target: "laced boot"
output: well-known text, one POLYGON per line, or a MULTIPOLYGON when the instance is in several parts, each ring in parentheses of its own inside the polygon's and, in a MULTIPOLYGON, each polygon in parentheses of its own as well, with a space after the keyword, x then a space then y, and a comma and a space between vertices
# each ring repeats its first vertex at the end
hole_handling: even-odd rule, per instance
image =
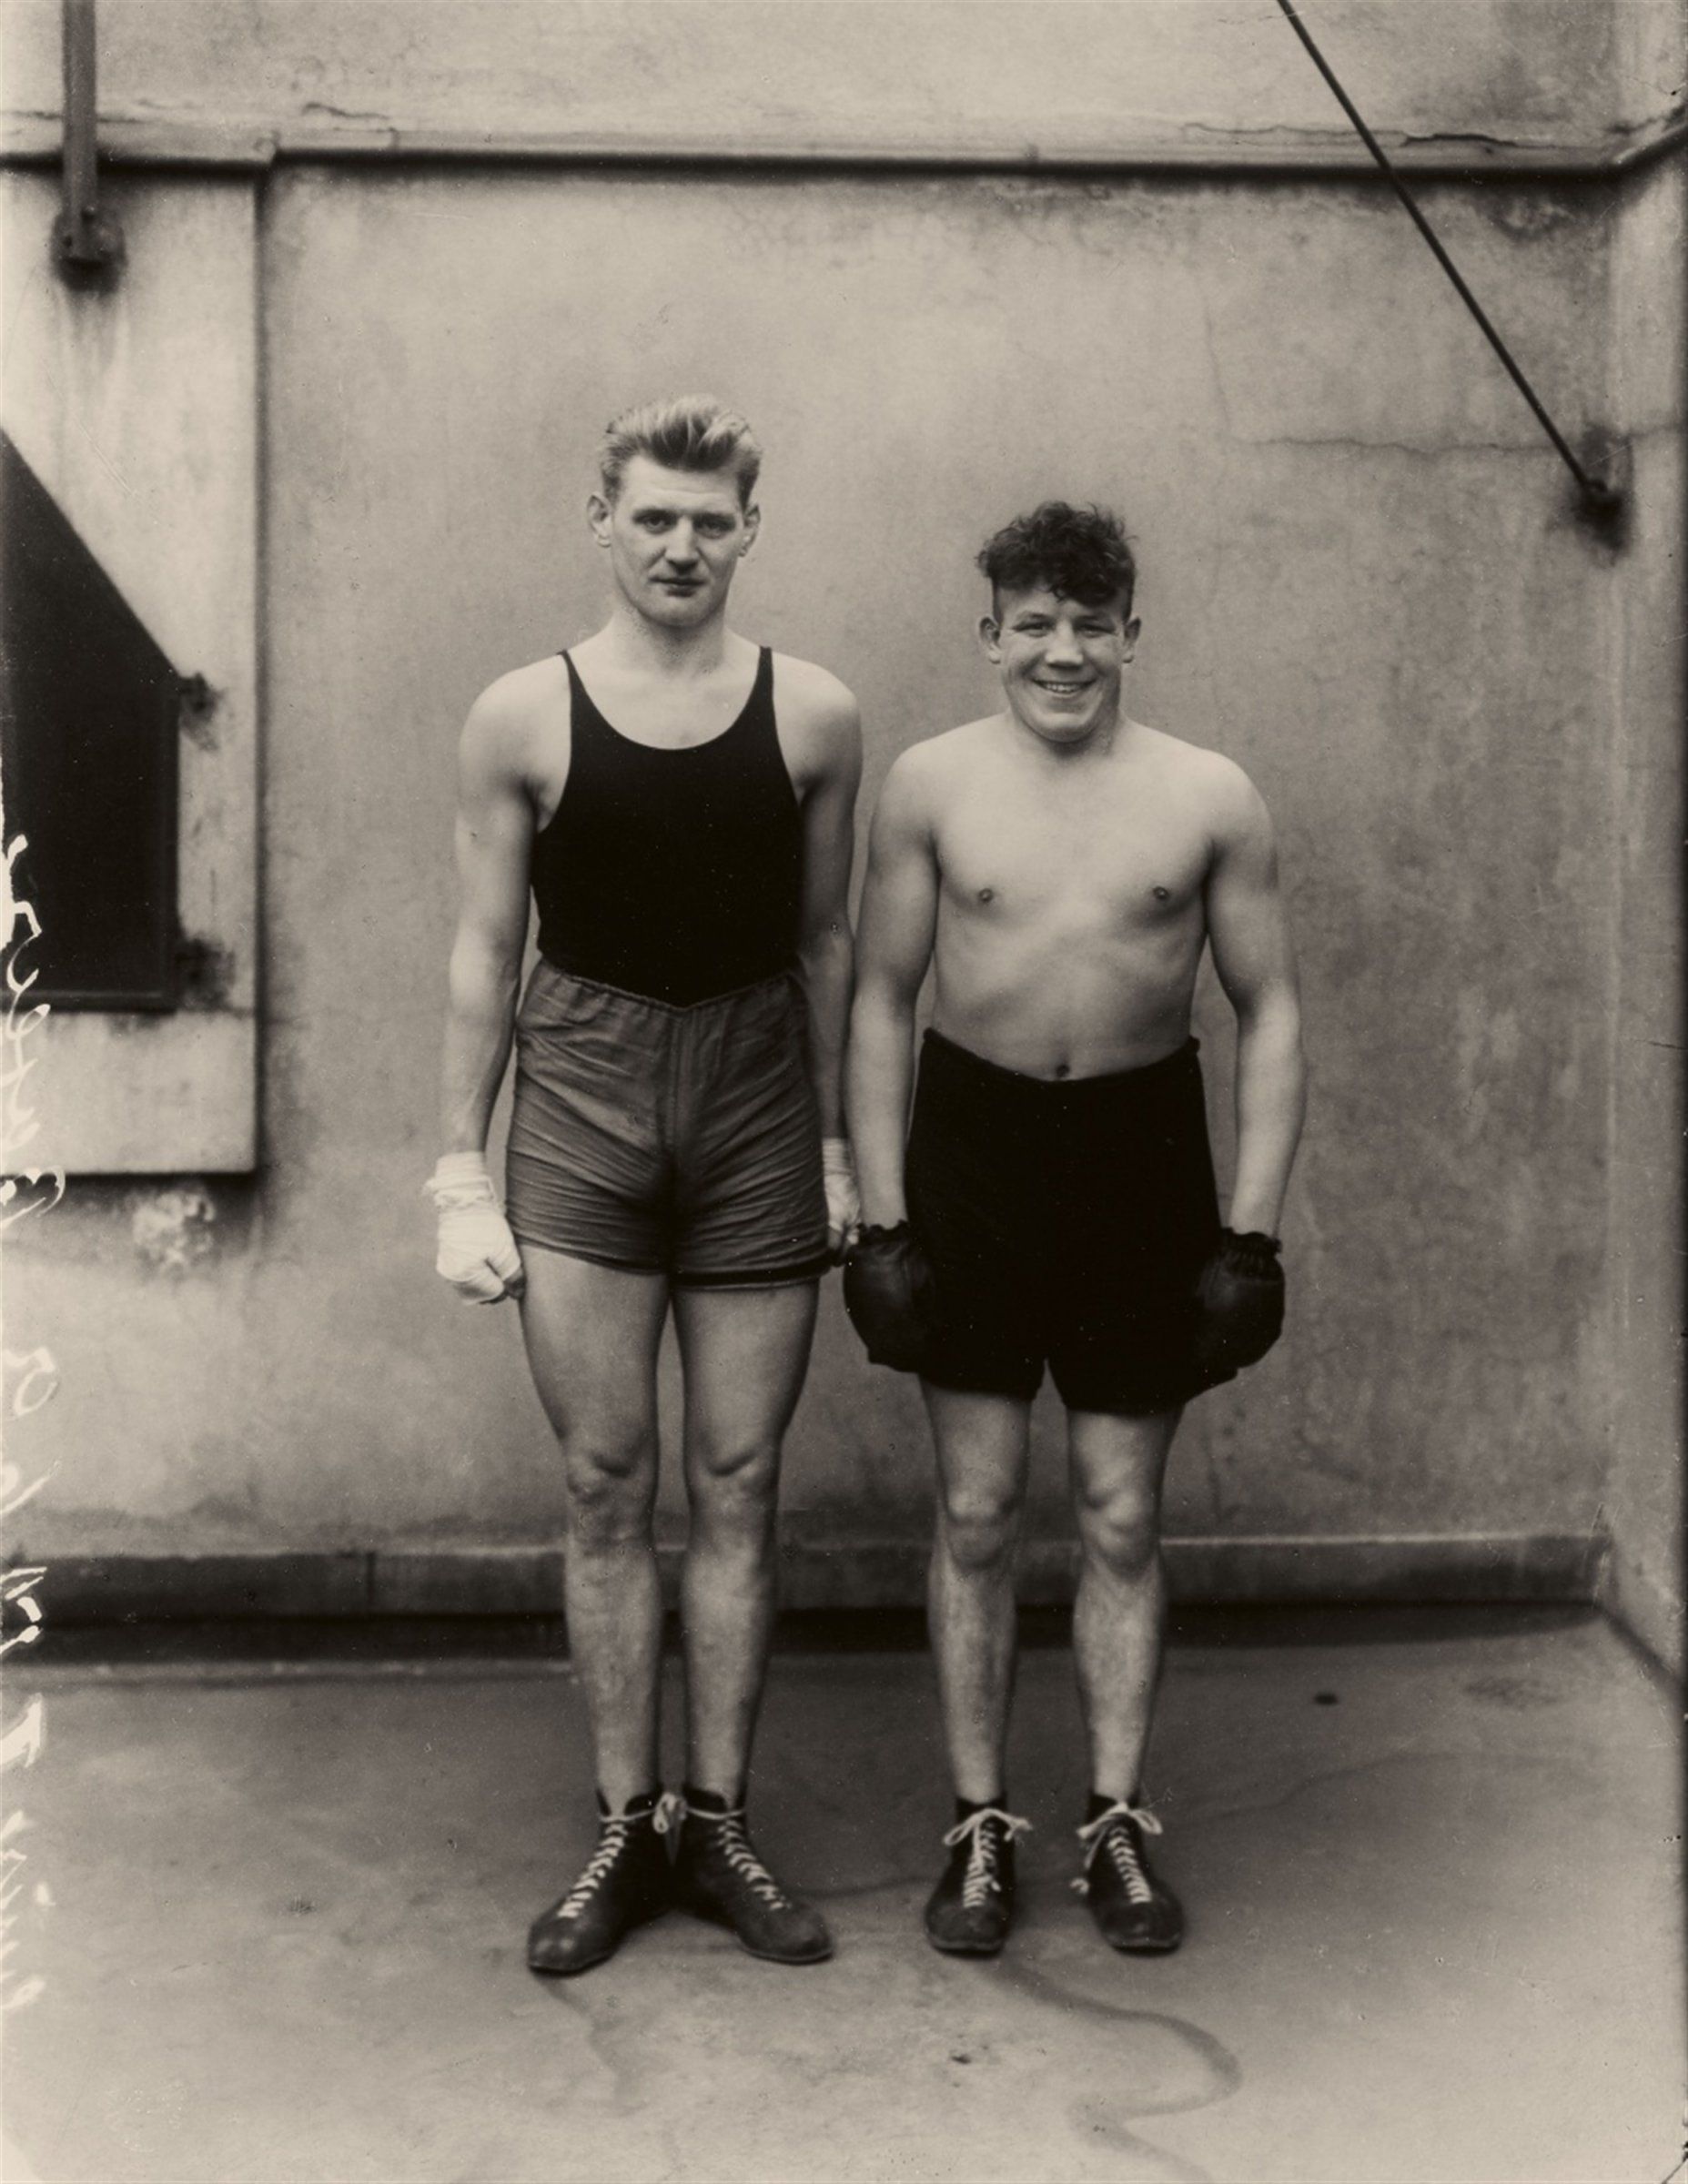
POLYGON ((568 1977, 586 1970, 612 1956, 628 1932, 672 1907, 671 1863, 663 1841, 679 1807, 678 1798, 653 1791, 630 1801, 621 1813, 612 1813, 599 1794, 600 1832, 597 1845, 573 1887, 532 1924, 528 1937, 528 1965, 537 1972, 568 1977))
POLYGON ((991 1803, 975 1807, 945 1834, 942 1841, 951 1853, 949 1862, 927 1904, 925 1915, 925 1933, 935 1947, 945 1953, 983 1956, 995 1955, 1003 1947, 1012 1922, 1016 1891, 1015 1838, 1030 1831, 1030 1823, 991 1803))
POLYGON ((687 1787, 680 1805, 683 1813, 673 1874, 673 1900, 677 1906, 733 1931, 744 1949, 759 1957, 788 1964, 817 1963, 832 1956, 833 1941, 821 1916, 778 1884, 756 1852, 748 1835, 743 1805, 729 1805, 724 1797, 687 1787))
POLYGON ((1183 1914, 1178 1899, 1148 1866, 1144 1835, 1162 1834, 1160 1824, 1149 1811, 1121 1799, 1108 1805, 1076 1831, 1085 1849, 1086 1874, 1071 1885, 1085 1899, 1103 1936, 1114 1948, 1133 1953, 1167 1953, 1178 1947, 1183 1936, 1183 1914))

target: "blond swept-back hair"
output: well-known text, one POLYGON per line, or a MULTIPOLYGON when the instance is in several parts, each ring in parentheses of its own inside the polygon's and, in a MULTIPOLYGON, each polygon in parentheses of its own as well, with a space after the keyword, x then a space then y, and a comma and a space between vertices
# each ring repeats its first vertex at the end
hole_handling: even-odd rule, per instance
POLYGON ((665 468, 702 473, 731 468, 736 474, 742 505, 748 506, 759 474, 763 451, 746 419, 707 395, 684 395, 631 407, 607 425, 598 456, 603 494, 612 504, 618 497, 628 462, 641 455, 665 468))

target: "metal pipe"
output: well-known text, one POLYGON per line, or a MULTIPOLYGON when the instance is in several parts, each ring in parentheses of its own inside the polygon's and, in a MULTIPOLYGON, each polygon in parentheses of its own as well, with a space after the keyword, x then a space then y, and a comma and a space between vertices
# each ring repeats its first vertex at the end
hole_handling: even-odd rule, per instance
POLYGON ((54 232, 54 258, 66 278, 85 278, 112 270, 122 258, 122 237, 115 216, 99 203, 96 0, 61 0, 63 85, 61 208, 54 232))
POLYGON ((1399 175, 1299 17, 1291 0, 1278 0, 1278 5, 1384 176, 1578 485, 1587 514, 1602 528, 1612 528, 1622 513, 1622 497, 1612 485, 1590 473, 1572 450, 1399 175))
POLYGON ((1602 172, 1615 176, 1633 174, 1688 147, 1688 116, 1679 116, 1650 136, 1607 156, 1602 172))
MULTIPOLYGON (((1169 179, 1372 185, 1384 178, 1360 143, 1336 136, 1323 144, 1125 142, 1092 147, 1068 141, 1037 147, 980 137, 943 144, 900 141, 692 139, 624 132, 561 131, 501 134, 433 126, 285 123, 268 127, 160 114, 106 119, 99 151, 103 169, 262 173, 282 164, 406 164, 740 176, 811 173, 824 177, 888 173, 982 174, 1107 181, 1142 177, 1169 179)), ((1688 146, 1688 118, 1677 117, 1616 150, 1569 145, 1512 145, 1485 136, 1418 138, 1394 146, 1390 161, 1400 174, 1477 186, 1519 184, 1595 187, 1625 180, 1688 146)), ((57 119, 15 114, 0 117, 0 169, 56 167, 62 156, 57 119)))

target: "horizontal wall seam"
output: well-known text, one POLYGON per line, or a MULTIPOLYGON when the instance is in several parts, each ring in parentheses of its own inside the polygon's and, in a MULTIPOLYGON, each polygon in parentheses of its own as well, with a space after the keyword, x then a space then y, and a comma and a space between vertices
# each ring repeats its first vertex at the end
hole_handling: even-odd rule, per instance
MULTIPOLYGON (((561 1614, 562 1550, 536 1544, 350 1551, 277 1550, 49 1558, 39 1588, 46 1623, 95 1623, 131 1618, 168 1620, 318 1616, 561 1614)), ((1172 1592, 1181 1601, 1221 1603, 1351 1602, 1591 1601, 1599 1578, 1600 1543, 1589 1533, 1524 1533, 1370 1536, 1269 1535, 1168 1538, 1163 1553, 1172 1592)), ((917 1606, 924 1600, 928 1542, 909 1531, 878 1540, 787 1533, 781 1544, 783 1604, 793 1609, 917 1606)), ((1077 1545, 1068 1535, 1026 1541, 1019 1557, 1019 1593, 1026 1604, 1057 1604, 1071 1600, 1077 1567, 1077 1545)), ((670 1542, 657 1549, 666 1592, 672 1600, 683 1548, 670 1542)))
MULTIPOLYGON (((1360 181, 1387 186, 1363 146, 1345 134, 1189 141, 1144 139, 1111 145, 958 139, 939 144, 897 140, 792 138, 746 147, 742 139, 592 131, 522 132, 456 130, 381 124, 291 125, 274 129, 182 116, 102 117, 100 159, 106 167, 262 170, 281 162, 428 162, 665 170, 986 173, 1103 178, 1126 175, 1360 181)), ((1688 145, 1688 116, 1675 116, 1615 144, 1517 142, 1480 136, 1384 138, 1395 164, 1407 175, 1476 179, 1611 182, 1688 145)), ((56 165, 62 147, 57 114, 15 112, 0 116, 0 166, 56 165)))

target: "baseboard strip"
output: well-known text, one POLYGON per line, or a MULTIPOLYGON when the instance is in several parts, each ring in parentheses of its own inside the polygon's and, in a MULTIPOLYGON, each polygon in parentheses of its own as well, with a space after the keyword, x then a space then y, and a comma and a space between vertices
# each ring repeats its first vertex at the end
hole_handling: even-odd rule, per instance
MULTIPOLYGON (((536 1544, 362 1551, 283 1550, 229 1552, 48 1557, 38 1596, 47 1622, 84 1624, 137 1620, 558 1614, 562 1606, 561 1549, 536 1544)), ((1582 1533, 1483 1533, 1391 1536, 1256 1536, 1171 1538, 1163 1551, 1173 1597, 1189 1603, 1585 1602, 1595 1598, 1600 1542, 1582 1533)), ((924 1599, 926 1542, 912 1536, 876 1541, 788 1536, 782 1547, 782 1602, 793 1610, 912 1608, 924 1599)), ((1071 1539, 1037 1538, 1021 1549, 1018 1590, 1026 1604, 1058 1604, 1072 1599, 1078 1553, 1071 1539)), ((682 1548, 659 1547, 665 1587, 672 1600, 682 1548)))

